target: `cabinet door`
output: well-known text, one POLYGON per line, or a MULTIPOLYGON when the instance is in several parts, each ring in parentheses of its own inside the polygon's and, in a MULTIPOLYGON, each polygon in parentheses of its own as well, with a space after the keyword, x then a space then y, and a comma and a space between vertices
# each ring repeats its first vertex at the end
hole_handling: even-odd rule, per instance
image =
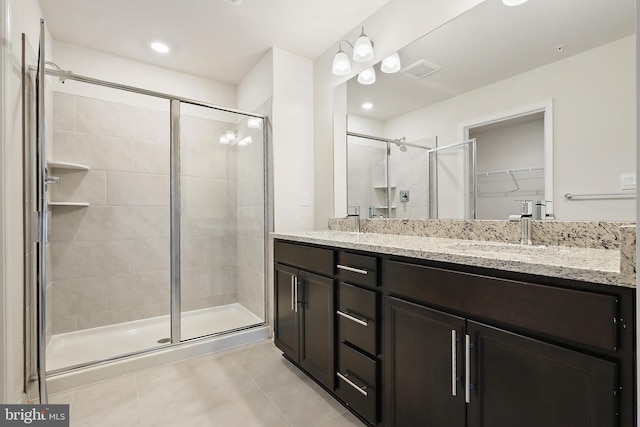
POLYGON ((334 366, 334 316, 335 312, 334 301, 334 283, 332 279, 301 271, 299 276, 300 284, 298 299, 300 306, 300 366, 330 390, 334 390, 335 375, 334 366))
POLYGON ((464 319, 411 303, 389 297, 385 301, 385 316, 383 320, 385 337, 384 360, 385 380, 385 426, 400 427, 431 426, 465 427, 465 406, 462 376, 463 372, 464 319))
POLYGON ((471 351, 471 380, 475 385, 471 393, 471 401, 468 407, 468 426, 499 427, 511 426, 526 427, 565 427, 569 426, 592 427, 611 427, 617 425, 616 414, 616 364, 607 361, 473 322, 467 321, 467 328, 473 344, 471 351))
POLYGON ((274 335, 274 341, 276 346, 287 356, 295 362, 299 362, 299 342, 298 313, 299 307, 295 301, 296 286, 300 287, 298 280, 298 271, 291 268, 276 264, 274 286, 275 290, 274 307, 274 316, 275 320, 274 335))

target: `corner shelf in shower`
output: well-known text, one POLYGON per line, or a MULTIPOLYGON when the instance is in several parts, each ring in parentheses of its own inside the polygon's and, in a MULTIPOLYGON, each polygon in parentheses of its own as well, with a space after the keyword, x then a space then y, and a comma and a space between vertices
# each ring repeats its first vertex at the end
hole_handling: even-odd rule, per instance
MULTIPOLYGON (((385 190, 387 189, 387 186, 374 186, 374 189, 378 189, 385 190)), ((398 187, 394 186, 390 186, 389 188, 392 190, 394 190, 398 187)))
POLYGON ((49 168, 67 169, 70 170, 87 171, 91 169, 88 166, 80 164, 73 163, 67 162, 52 161, 48 161, 47 164, 49 168))
POLYGON ((50 201, 46 204, 48 204, 48 206, 63 206, 82 207, 89 207, 91 203, 87 202, 72 202, 54 201, 50 201))

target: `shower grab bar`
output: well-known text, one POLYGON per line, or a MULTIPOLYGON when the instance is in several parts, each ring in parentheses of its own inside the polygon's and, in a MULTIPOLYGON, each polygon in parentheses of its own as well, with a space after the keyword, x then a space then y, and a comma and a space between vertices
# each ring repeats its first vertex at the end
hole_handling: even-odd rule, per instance
POLYGON ((563 197, 567 200, 578 200, 601 199, 629 199, 636 198, 635 192, 620 192, 618 193, 595 193, 587 194, 589 193, 581 194, 565 193, 563 197))

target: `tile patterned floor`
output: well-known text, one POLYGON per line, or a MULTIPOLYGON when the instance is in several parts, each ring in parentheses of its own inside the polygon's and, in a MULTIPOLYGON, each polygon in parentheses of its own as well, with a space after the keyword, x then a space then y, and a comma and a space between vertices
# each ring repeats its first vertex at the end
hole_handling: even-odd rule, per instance
POLYGON ((364 427, 361 422, 283 357, 270 340, 230 350, 148 370, 50 396, 50 403, 70 403, 71 427, 178 427, 198 426, 227 427, 364 427))

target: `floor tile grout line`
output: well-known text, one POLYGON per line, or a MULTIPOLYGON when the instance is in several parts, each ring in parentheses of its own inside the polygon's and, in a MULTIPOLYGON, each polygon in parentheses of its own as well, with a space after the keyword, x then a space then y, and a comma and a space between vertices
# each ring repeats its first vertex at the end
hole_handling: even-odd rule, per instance
POLYGON ((282 411, 278 405, 272 400, 266 392, 255 380, 245 368, 245 366, 240 362, 240 366, 243 371, 251 380, 265 397, 275 408, 282 416, 289 425, 290 427, 294 427, 292 422, 289 419, 282 411))
POLYGON ((138 382, 137 374, 131 374, 133 377, 134 382, 136 390, 136 397, 138 409, 138 416, 140 424, 141 427, 143 427, 144 426, 142 413, 142 408, 140 398, 140 392, 138 382))

